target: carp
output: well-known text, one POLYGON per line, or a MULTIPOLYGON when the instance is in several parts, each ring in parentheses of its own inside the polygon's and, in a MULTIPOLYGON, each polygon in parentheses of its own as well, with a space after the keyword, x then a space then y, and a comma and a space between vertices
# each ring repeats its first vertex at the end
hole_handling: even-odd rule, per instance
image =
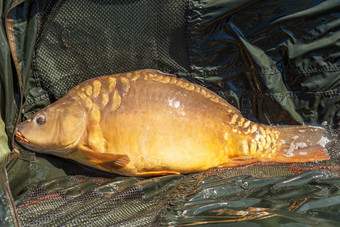
POLYGON ((330 141, 324 128, 311 126, 272 126, 256 123, 244 118, 238 110, 216 94, 203 87, 156 70, 147 69, 131 72, 99 77, 88 80, 71 89, 65 96, 41 110, 17 126, 15 133, 16 141, 32 151, 54 155, 75 161, 87 166, 112 173, 128 176, 152 176, 170 174, 184 174, 206 170, 210 168, 241 165, 258 161, 286 163, 320 161, 329 159, 326 146, 330 141))

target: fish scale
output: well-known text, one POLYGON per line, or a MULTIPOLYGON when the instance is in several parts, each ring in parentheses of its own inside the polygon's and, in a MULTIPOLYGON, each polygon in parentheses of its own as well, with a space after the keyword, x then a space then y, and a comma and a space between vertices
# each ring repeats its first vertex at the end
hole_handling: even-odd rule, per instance
POLYGON ((267 129, 266 132, 263 127, 258 127, 258 124, 255 124, 239 115, 235 114, 231 117, 230 124, 235 125, 235 127, 233 130, 234 133, 242 134, 246 134, 252 133, 251 139, 241 141, 239 150, 238 155, 243 157, 243 155, 252 157, 256 158, 257 156, 262 157, 266 157, 271 158, 274 154, 276 150, 276 141, 275 136, 277 139, 279 131, 267 129))
POLYGON ((73 160, 90 167, 118 174, 130 176, 147 176, 196 172, 215 167, 230 166, 246 164, 257 161, 268 162, 298 162, 319 161, 329 159, 326 148, 327 141, 327 133, 323 128, 308 126, 291 126, 281 127, 258 124, 243 117, 240 112, 212 91, 198 85, 155 70, 148 69, 94 78, 84 82, 71 90, 64 97, 37 113, 25 122, 19 124, 15 133, 17 141, 28 148, 38 152, 46 153, 73 160))

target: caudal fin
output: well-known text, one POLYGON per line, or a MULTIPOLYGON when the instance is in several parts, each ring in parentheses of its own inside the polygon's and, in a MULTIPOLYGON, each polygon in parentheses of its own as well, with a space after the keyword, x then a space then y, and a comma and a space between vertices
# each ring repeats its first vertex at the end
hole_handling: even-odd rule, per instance
POLYGON ((328 134, 327 130, 321 127, 307 126, 288 126, 284 127, 279 127, 275 128, 280 132, 278 141, 280 144, 272 161, 279 162, 287 162, 291 163, 298 162, 303 162, 320 161, 329 160, 330 157, 327 152, 327 148, 331 145, 332 140, 328 134))

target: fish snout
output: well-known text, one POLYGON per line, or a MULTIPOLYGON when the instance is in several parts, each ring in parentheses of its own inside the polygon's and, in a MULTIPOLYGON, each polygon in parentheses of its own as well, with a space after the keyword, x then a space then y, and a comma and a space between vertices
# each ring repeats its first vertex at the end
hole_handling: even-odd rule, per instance
POLYGON ((18 127, 17 127, 14 133, 15 139, 16 141, 22 144, 22 143, 26 143, 26 144, 30 142, 22 135, 23 134, 19 131, 18 127))

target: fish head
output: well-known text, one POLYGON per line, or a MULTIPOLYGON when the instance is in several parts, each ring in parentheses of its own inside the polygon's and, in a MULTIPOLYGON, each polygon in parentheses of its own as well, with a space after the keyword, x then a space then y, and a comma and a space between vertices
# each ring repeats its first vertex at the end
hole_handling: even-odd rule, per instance
POLYGON ((86 112, 80 103, 73 99, 63 99, 63 98, 36 113, 28 119, 18 125, 14 134, 16 141, 25 147, 33 151, 50 154, 59 155, 65 154, 79 142, 83 136, 86 130, 86 112))

